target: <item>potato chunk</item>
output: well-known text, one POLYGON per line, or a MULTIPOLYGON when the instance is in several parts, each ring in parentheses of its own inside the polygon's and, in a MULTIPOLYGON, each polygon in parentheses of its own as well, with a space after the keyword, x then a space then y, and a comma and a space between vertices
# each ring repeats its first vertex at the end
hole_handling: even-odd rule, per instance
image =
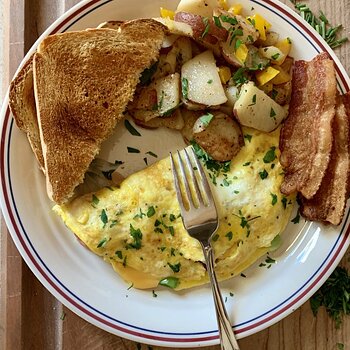
POLYGON ((204 128, 200 128, 196 127, 196 122, 194 126, 199 132, 195 132, 193 135, 195 141, 214 159, 218 161, 227 161, 232 159, 240 150, 244 143, 242 133, 239 125, 234 120, 224 113, 218 112, 214 112, 213 117, 208 125, 204 128))
POLYGON ((217 106, 226 102, 227 98, 221 82, 215 60, 212 52, 208 50, 196 56, 184 64, 181 69, 182 91, 184 97, 190 101, 210 107, 211 106, 217 106))
POLYGON ((242 125, 254 128, 261 131, 270 132, 278 127, 282 121, 286 116, 286 110, 272 99, 263 91, 256 87, 252 81, 243 85, 242 86, 240 95, 234 106, 234 112, 238 120, 242 125))

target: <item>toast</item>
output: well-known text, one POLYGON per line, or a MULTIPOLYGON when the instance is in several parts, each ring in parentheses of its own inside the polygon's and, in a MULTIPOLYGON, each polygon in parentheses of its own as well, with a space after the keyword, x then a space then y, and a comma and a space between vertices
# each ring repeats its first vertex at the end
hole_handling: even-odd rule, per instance
POLYGON ((19 129, 25 132, 37 160, 42 171, 45 172, 44 161, 41 145, 36 109, 33 85, 33 54, 19 72, 11 83, 9 94, 9 104, 16 123, 19 129))
POLYGON ((34 81, 34 89, 40 136, 45 166, 47 191, 50 198, 57 203, 62 204, 72 197, 75 188, 83 181, 86 170, 99 151, 101 144, 112 132, 117 122, 123 118, 123 113, 128 103, 132 98, 142 72, 158 59, 159 52, 167 29, 162 24, 150 19, 141 19, 123 23, 118 30, 108 29, 90 29, 85 31, 64 33, 50 36, 41 42, 33 59, 34 81))

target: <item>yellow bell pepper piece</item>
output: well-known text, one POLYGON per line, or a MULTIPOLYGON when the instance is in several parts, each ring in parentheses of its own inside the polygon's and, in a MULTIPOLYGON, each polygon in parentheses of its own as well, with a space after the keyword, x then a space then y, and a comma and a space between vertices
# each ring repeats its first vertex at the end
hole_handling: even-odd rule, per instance
POLYGON ((242 63, 244 63, 246 60, 248 53, 248 49, 246 45, 244 44, 240 44, 238 48, 236 49, 235 54, 238 60, 242 63))
POLYGON ((170 18, 170 19, 174 20, 175 12, 171 10, 170 10, 160 7, 160 14, 162 18, 170 18))
POLYGON ((229 67, 225 66, 221 66, 220 68, 219 66, 219 76, 222 83, 225 84, 230 80, 231 76, 231 72, 229 67))
POLYGON ((285 60, 285 59, 289 54, 291 49, 292 43, 289 37, 284 39, 279 41, 274 45, 286 56, 283 59, 278 62, 278 65, 282 65, 285 60))
POLYGON ((248 16, 247 19, 248 23, 254 24, 254 26, 259 32, 261 41, 262 40, 266 40, 266 31, 270 29, 271 27, 271 25, 265 18, 258 14, 256 14, 252 16, 248 16))
POLYGON ((291 75, 282 68, 280 66, 274 65, 272 69, 276 70, 280 73, 274 77, 271 81, 274 85, 277 85, 285 83, 290 81, 291 79, 291 75))
POLYGON ((226 11, 230 8, 229 7, 227 3, 227 0, 219 0, 218 2, 220 7, 224 10, 226 11))
POLYGON ((243 8, 244 7, 240 4, 236 4, 232 6, 231 6, 228 11, 229 12, 234 14, 235 15, 241 15, 243 8))
POLYGON ((260 86, 261 86, 273 80, 279 73, 280 75, 280 71, 272 67, 268 67, 263 70, 264 71, 259 71, 256 75, 257 81, 258 81, 260 86))

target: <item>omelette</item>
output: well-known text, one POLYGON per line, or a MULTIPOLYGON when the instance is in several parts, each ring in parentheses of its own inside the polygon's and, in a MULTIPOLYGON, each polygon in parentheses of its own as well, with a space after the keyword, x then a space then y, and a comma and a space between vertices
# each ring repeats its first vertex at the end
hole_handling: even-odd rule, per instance
MULTIPOLYGON (((155 288, 160 284, 179 290, 208 283, 208 279, 203 253, 198 241, 190 237, 183 225, 174 185, 169 157, 127 177, 118 187, 106 187, 96 192, 81 196, 64 205, 56 205, 53 209, 63 220, 67 227, 93 252, 112 265, 115 271, 127 282, 140 289, 155 288)), ((240 273, 272 248, 287 225, 296 197, 281 195, 280 186, 283 180, 283 173, 279 160, 279 129, 269 134, 252 129, 243 128, 245 143, 237 156, 229 162, 213 168, 202 156, 218 211, 219 227, 212 239, 216 264, 216 272, 219 280, 225 280, 240 273)))

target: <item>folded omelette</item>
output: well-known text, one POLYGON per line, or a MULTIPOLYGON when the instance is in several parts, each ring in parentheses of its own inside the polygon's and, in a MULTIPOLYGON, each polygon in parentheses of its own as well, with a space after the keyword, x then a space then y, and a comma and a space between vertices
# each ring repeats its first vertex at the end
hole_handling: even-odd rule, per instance
MULTIPOLYGON (((68 228, 93 252, 112 265, 114 269, 123 279, 137 288, 154 288, 160 284, 179 290, 209 282, 200 243, 189 236, 183 225, 174 185, 170 159, 166 158, 130 176, 117 187, 107 187, 93 193, 81 196, 64 205, 56 205, 53 209, 63 220, 68 228)), ((219 215, 219 227, 212 240, 215 255, 217 278, 223 280, 238 274, 271 249, 288 223, 295 199, 294 196, 285 196, 280 193, 280 186, 283 180, 283 172, 278 159, 279 129, 269 134, 244 128, 245 145, 229 166, 225 166, 220 169, 206 168, 219 215)))

